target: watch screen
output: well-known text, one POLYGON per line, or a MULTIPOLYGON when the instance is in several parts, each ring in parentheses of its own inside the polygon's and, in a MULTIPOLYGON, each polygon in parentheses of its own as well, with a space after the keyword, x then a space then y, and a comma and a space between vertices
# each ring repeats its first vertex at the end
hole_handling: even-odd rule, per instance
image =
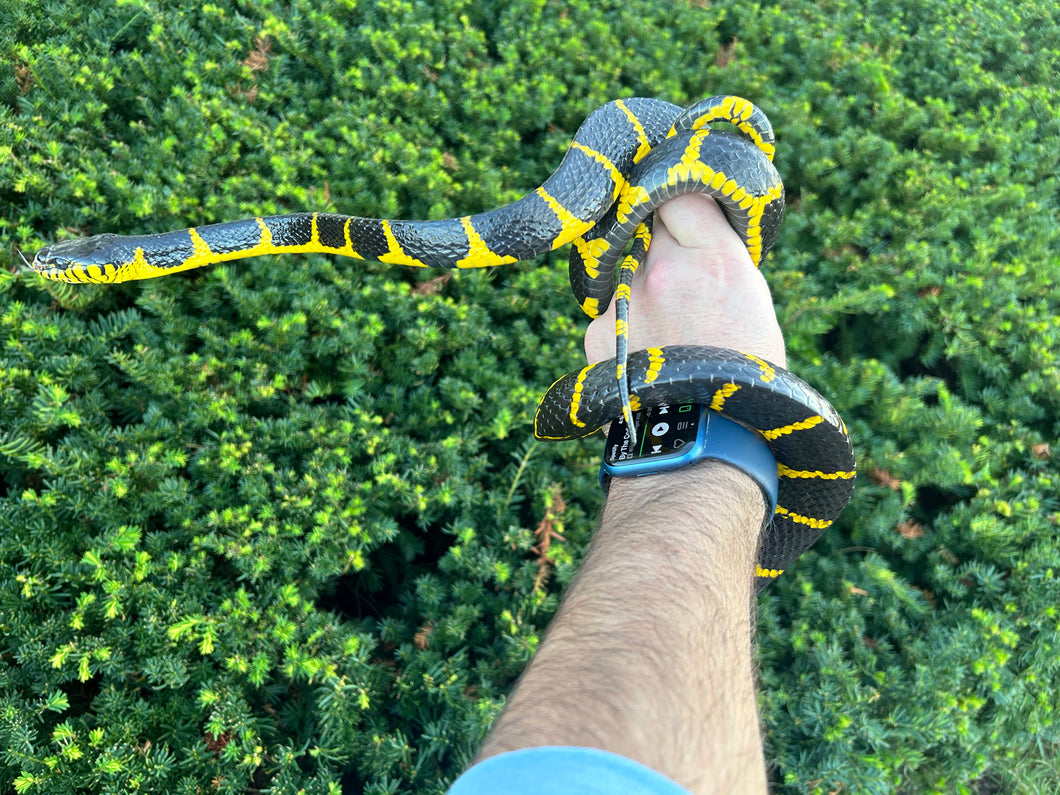
POLYGON ((605 460, 609 465, 631 460, 653 460, 681 456, 684 446, 695 444, 703 411, 698 403, 688 403, 676 405, 651 407, 633 412, 633 417, 637 440, 635 448, 631 440, 628 428, 624 420, 615 420, 609 430, 605 451, 605 460))

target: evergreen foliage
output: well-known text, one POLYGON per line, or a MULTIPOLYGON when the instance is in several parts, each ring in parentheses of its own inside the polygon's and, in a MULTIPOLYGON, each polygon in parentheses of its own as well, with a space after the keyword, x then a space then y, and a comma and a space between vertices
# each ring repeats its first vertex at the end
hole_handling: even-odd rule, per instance
POLYGON ((832 399, 853 433, 861 473, 852 506, 814 549, 758 600, 761 703, 776 792, 1054 792, 1060 785, 1060 615, 1060 225, 1058 221, 1060 16, 1051 4, 1018 0, 610 2, 357 0, 185 4, 163 0, 0 0, 0 586, 0 790, 21 793, 440 793, 467 763, 548 622, 585 549, 601 499, 595 481, 599 441, 545 447, 530 442, 532 410, 546 386, 581 362, 582 321, 566 286, 565 251, 520 266, 450 276, 318 257, 259 260, 151 282, 77 289, 38 280, 17 257, 59 237, 106 232, 149 232, 267 213, 319 209, 386 217, 438 218, 493 207, 524 194, 551 172, 584 115, 612 97, 647 94, 683 104, 713 93, 740 93, 765 108, 779 131, 778 162, 791 202, 779 245, 766 264, 795 370, 832 399))

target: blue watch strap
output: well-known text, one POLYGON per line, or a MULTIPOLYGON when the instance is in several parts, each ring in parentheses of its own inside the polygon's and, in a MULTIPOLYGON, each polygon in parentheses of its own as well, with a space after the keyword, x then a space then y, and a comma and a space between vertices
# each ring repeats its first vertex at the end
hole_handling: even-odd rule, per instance
POLYGON ((712 459, 727 462, 744 472, 757 482, 762 489, 769 509, 767 515, 771 517, 776 510, 779 479, 777 461, 764 440, 752 431, 733 421, 713 412, 708 412, 709 420, 702 459, 712 459))
POLYGON ((730 464, 744 472, 757 482, 762 489, 769 511, 767 516, 771 518, 776 509, 779 481, 778 468, 775 458, 763 439, 754 432, 731 420, 713 411, 706 411, 706 429, 694 446, 681 456, 680 462, 668 462, 653 469, 648 461, 642 459, 636 462, 636 466, 606 465, 601 469, 601 484, 606 494, 612 476, 619 477, 632 477, 656 474, 690 466, 704 460, 719 460, 730 464))

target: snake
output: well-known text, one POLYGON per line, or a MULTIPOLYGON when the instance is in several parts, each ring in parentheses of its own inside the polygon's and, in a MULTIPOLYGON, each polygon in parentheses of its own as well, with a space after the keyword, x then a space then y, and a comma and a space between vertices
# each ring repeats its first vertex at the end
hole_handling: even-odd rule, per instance
POLYGON ((778 462, 779 487, 776 511, 764 530, 754 577, 758 589, 773 581, 833 523, 850 498, 856 473, 852 445, 846 426, 828 401, 793 373, 750 354, 705 346, 669 346, 628 353, 631 282, 649 247, 655 208, 681 194, 698 193, 713 197, 744 244, 756 268, 776 243, 784 214, 784 185, 773 163, 776 139, 768 116, 752 102, 736 96, 718 94, 685 107, 650 97, 615 99, 592 111, 577 130, 556 170, 534 190, 510 204, 476 214, 439 220, 390 220, 321 212, 305 212, 249 218, 145 235, 104 234, 60 241, 39 250, 30 266, 44 278, 76 284, 103 284, 148 279, 255 256, 318 253, 405 266, 450 269, 494 267, 531 259, 570 244, 569 279, 574 298, 589 317, 598 317, 614 299, 616 310, 616 356, 561 377, 544 394, 534 420, 534 434, 545 441, 584 437, 621 415, 629 421, 637 408, 695 400, 754 431, 767 443, 778 462))

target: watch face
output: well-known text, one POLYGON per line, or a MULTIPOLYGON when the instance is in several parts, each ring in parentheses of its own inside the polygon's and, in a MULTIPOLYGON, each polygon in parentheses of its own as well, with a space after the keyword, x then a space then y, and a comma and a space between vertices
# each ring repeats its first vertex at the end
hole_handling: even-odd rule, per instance
POLYGON ((706 422, 705 410, 700 404, 688 403, 678 405, 651 407, 633 412, 633 418, 637 439, 635 447, 632 442, 628 428, 624 420, 616 420, 610 427, 604 455, 605 464, 621 467, 623 462, 644 461, 657 465, 663 462, 681 458, 691 454, 700 432, 700 426, 706 422))

